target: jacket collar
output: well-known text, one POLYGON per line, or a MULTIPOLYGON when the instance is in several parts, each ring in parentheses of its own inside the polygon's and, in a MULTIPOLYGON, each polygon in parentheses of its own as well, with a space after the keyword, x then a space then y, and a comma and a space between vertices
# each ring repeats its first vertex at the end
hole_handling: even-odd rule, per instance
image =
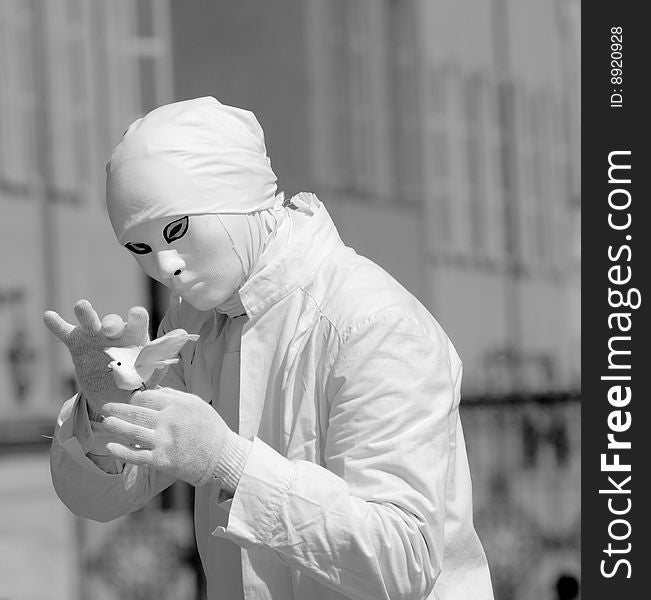
POLYGON ((311 279, 319 264, 336 248, 343 245, 335 226, 325 206, 312 193, 301 193, 292 198, 290 204, 299 207, 291 212, 292 228, 290 240, 279 255, 245 283, 240 290, 240 298, 249 318, 254 318, 265 311, 274 304, 311 279))

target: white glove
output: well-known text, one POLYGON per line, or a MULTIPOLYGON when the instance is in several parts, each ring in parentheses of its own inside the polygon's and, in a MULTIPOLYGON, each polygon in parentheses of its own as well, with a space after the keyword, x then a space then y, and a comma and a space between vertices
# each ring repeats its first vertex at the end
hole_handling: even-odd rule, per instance
MULTIPOLYGON (((143 346, 149 342, 148 330, 149 316, 145 308, 136 306, 129 311, 126 324, 119 315, 108 315, 101 320, 88 300, 79 300, 73 308, 79 323, 78 327, 69 323, 54 311, 47 311, 44 315, 44 322, 53 334, 57 336, 69 349, 74 365, 80 389, 87 401, 89 416, 94 420, 100 406, 107 402, 128 401, 129 393, 118 388, 108 368, 111 359, 105 351, 106 347, 143 346)), ((161 380, 165 371, 157 370, 147 384, 153 386, 161 380)))
POLYGON ((227 491, 234 493, 238 483, 252 443, 232 431, 213 407, 197 396, 170 388, 157 388, 132 394, 129 404, 109 402, 103 405, 100 412, 105 417, 97 427, 124 440, 129 446, 110 441, 106 446, 108 453, 119 460, 156 469, 197 486, 216 481, 227 491))

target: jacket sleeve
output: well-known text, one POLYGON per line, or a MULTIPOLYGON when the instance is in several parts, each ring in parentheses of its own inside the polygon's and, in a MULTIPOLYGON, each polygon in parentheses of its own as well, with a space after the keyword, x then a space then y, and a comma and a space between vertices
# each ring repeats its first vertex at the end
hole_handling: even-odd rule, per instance
MULTIPOLYGON (((54 489, 61 500, 74 514, 97 521, 106 522, 137 510, 153 497, 176 481, 156 470, 127 463, 113 470, 118 473, 106 472, 88 457, 87 453, 92 444, 92 433, 83 398, 79 394, 64 403, 58 417, 50 453, 50 468, 54 489)), ((186 391, 181 367, 177 364, 169 368, 161 385, 186 391)), ((172 329, 167 313, 158 330, 158 337, 172 329)))
POLYGON ((351 599, 427 599, 442 568, 446 485, 457 420, 455 386, 459 371, 452 374, 446 336, 432 324, 427 326, 399 311, 386 309, 344 334, 344 341, 329 373, 326 394, 330 409, 323 455, 325 467, 301 460, 290 461, 256 438, 231 504, 227 526, 214 533, 246 546, 259 544, 272 548, 283 563, 302 570, 351 599))

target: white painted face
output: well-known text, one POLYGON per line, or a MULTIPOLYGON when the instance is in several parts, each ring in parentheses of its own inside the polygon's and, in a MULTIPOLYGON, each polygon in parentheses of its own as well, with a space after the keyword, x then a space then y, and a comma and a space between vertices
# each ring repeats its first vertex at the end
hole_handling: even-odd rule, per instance
POLYGON ((146 274, 176 292, 191 305, 200 310, 209 310, 219 306, 229 298, 242 284, 245 276, 242 264, 233 247, 232 241, 218 216, 214 214, 207 214, 153 219, 135 226, 128 231, 126 236, 129 241, 125 244, 146 274))

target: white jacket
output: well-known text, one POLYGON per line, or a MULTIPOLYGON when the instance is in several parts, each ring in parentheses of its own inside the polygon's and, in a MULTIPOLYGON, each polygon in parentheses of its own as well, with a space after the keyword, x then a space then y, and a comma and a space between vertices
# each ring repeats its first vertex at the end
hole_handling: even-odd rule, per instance
MULTIPOLYGON (((239 433, 254 441, 233 499, 220 503, 219 490, 203 490, 208 505, 195 506, 195 526, 212 600, 219 598, 219 581, 213 581, 206 556, 219 561, 219 554, 206 552, 206 546, 221 536, 242 546, 241 560, 246 600, 283 600, 386 599, 489 600, 493 598, 486 558, 473 526, 470 476, 458 408, 462 366, 453 345, 430 313, 386 272, 342 243, 324 206, 312 195, 301 195, 314 209, 313 216, 296 210, 291 216, 298 226, 283 254, 247 282, 240 293, 249 318, 244 326, 241 342, 240 414, 239 433)), ((109 476, 87 459, 71 428, 78 403, 73 398, 62 408, 51 454, 53 481, 60 498, 76 514, 105 522, 139 508, 173 481, 159 473, 127 464, 121 473, 109 476)), ((178 369, 168 375, 168 383, 210 400, 210 385, 200 341, 183 349, 178 369)), ((202 335, 224 317, 212 311, 200 312, 183 302, 169 306, 161 330, 179 327, 202 335)))

